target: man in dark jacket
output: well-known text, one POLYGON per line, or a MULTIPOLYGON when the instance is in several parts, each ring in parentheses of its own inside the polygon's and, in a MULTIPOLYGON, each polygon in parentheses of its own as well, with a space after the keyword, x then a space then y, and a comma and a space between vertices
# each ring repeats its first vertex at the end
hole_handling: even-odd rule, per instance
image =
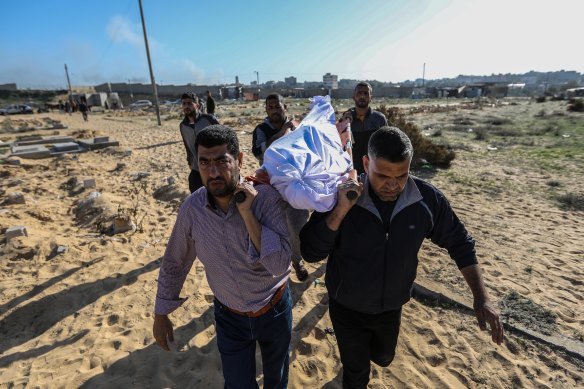
POLYGON ((187 160, 190 168, 189 181, 189 187, 191 194, 199 188, 203 186, 201 176, 199 171, 197 153, 195 147, 195 143, 196 135, 206 127, 213 124, 219 124, 215 117, 200 112, 200 102, 198 96, 191 92, 182 93, 181 99, 184 118, 180 125, 180 131, 187 154, 187 160))
POLYGON ((302 256, 309 262, 319 261, 327 257, 326 284, 329 296, 329 312, 336 336, 343 367, 343 388, 365 388, 369 380, 370 361, 385 367, 393 361, 399 331, 402 307, 409 299, 418 263, 418 252, 425 238, 447 250, 463 275, 473 294, 475 312, 480 328, 485 329, 488 321, 494 343, 501 344, 503 337, 503 328, 498 312, 487 296, 475 252, 474 241, 456 215, 443 194, 430 184, 409 174, 413 148, 407 135, 397 128, 385 126, 373 133, 368 144, 368 155, 362 158, 366 174, 361 175, 360 183, 351 181, 338 187, 338 203, 329 213, 314 212, 300 233, 302 256), (346 193, 352 189, 360 195, 357 199, 349 200, 346 193))
POLYGON ((215 101, 211 94, 211 93, 208 89, 206 92, 207 95, 206 100, 206 106, 207 114, 212 115, 214 115, 215 107, 215 101))
POLYGON ((348 118, 351 120, 351 129, 354 140, 353 145, 353 160, 354 168, 358 174, 362 174, 364 170, 362 159, 367 153, 367 148, 369 139, 374 132, 380 128, 388 125, 387 120, 384 114, 378 111, 371 109, 370 104, 373 97, 373 93, 371 85, 366 82, 360 82, 355 87, 353 97, 355 103, 354 107, 343 113, 341 120, 348 118))

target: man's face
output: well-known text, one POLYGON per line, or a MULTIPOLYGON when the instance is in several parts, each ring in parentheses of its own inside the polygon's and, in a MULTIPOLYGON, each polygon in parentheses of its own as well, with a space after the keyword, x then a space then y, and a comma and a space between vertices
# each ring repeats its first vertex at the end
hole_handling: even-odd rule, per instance
POLYGON ((356 106, 362 108, 367 108, 371 102, 372 98, 372 96, 371 92, 367 86, 359 86, 355 91, 353 97, 356 106))
POLYGON ((189 98, 184 98, 186 99, 182 99, 182 107, 184 115, 187 116, 194 114, 197 110, 198 108, 198 104, 193 101, 193 100, 189 98))
POLYGON ((367 174, 372 189, 379 198, 383 201, 395 201, 399 196, 405 187, 409 174, 411 157, 401 162, 390 162, 382 158, 370 158, 366 154, 363 158, 364 167, 367 174))
POLYGON ((266 111, 267 115, 272 122, 279 123, 283 122, 286 116, 286 108, 284 104, 280 101, 276 99, 269 99, 266 103, 266 111))
POLYGON ((226 144, 209 148, 202 146, 198 146, 198 163, 202 181, 210 194, 214 197, 224 197, 232 195, 239 180, 240 169, 242 165, 243 152, 236 159, 228 152, 226 144))

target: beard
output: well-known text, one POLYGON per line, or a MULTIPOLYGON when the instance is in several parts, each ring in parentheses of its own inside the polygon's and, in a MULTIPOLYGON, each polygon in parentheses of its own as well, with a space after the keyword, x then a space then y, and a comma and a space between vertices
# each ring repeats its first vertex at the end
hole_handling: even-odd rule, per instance
POLYGON ((364 108, 368 107, 368 102, 365 100, 359 100, 357 101, 356 102, 356 106, 361 107, 359 108, 364 108))
POLYGON ((278 112, 274 112, 276 113, 272 113, 269 117, 271 122, 276 123, 283 123, 284 119, 283 115, 282 115, 278 112))
POLYGON ((210 194, 214 197, 225 197, 229 196, 233 194, 236 188, 238 180, 235 178, 230 182, 228 182, 222 178, 217 178, 208 180, 205 186, 210 194), (219 183, 223 183, 223 185, 218 185, 219 183))

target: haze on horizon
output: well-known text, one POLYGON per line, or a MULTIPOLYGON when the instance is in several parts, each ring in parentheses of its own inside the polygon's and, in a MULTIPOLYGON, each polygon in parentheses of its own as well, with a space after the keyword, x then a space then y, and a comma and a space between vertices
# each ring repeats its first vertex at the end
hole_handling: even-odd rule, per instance
MULTIPOLYGON (((577 0, 557 0, 553 2, 536 2, 524 0, 436 0, 406 1, 372 0, 360 3, 344 0, 282 2, 221 0, 210 2, 142 0, 155 76, 158 84, 214 84, 233 83, 237 74, 242 83, 254 81, 258 71, 261 84, 269 80, 279 81, 293 75, 300 81, 320 81, 326 72, 337 74, 340 79, 374 79, 391 83, 420 78, 426 62, 426 79, 450 78, 460 75, 483 75, 537 71, 575 70, 584 74, 584 59, 579 44, 584 3, 577 0)), ((106 82, 150 82, 137 0, 89 2, 81 4, 71 0, 58 0, 49 2, 8 2, 3 5, 3 22, 0 26, 0 35, 4 37, 0 44, 0 84, 16 82, 19 88, 60 88, 66 85, 64 63, 68 65, 72 85, 95 85, 106 82)))

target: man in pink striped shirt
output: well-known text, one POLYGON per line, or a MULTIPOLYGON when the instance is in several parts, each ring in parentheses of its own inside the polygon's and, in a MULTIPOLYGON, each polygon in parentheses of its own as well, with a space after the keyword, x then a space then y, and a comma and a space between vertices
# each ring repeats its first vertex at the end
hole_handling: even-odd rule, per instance
POLYGON ((275 189, 268 185, 254 186, 242 181, 240 174, 243 159, 236 133, 227 126, 211 125, 197 135, 195 146, 198 152, 198 164, 204 186, 187 198, 181 207, 161 265, 155 306, 154 337, 162 349, 169 350, 167 340, 173 340, 173 325, 167 316, 187 299, 179 297, 184 282, 196 257, 204 264, 208 282, 215 296, 214 307, 218 346, 221 356, 226 388, 256 387, 255 354, 256 343, 260 345, 264 377, 264 388, 287 388, 289 353, 292 325, 292 301, 287 282, 290 274, 291 249, 285 211, 285 204, 275 189))

